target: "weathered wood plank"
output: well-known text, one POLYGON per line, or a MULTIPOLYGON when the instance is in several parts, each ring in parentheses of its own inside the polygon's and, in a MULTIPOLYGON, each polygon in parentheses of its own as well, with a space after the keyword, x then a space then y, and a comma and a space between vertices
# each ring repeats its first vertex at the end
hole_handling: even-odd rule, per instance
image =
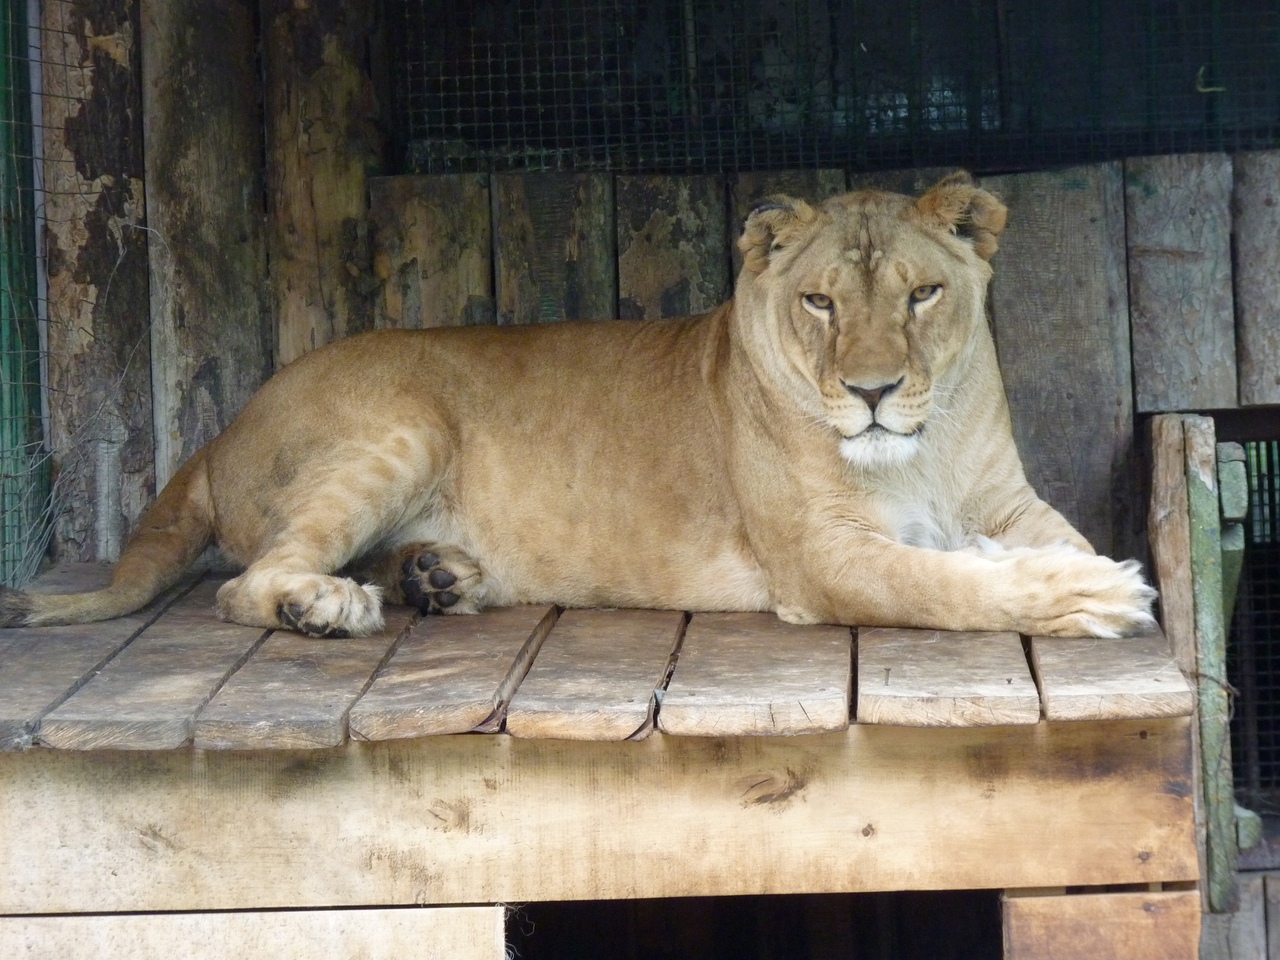
POLYGON ((367 229, 367 174, 376 170, 383 149, 366 64, 375 8, 368 3, 344 5, 274 2, 263 5, 261 15, 268 212, 269 298, 275 322, 278 367, 314 348, 372 325, 367 295, 373 285, 367 229))
POLYGON ((845 170, 830 169, 763 172, 740 172, 729 180, 731 220, 729 224, 730 247, 732 258, 732 272, 735 278, 742 265, 741 255, 735 243, 741 234, 747 216, 762 199, 775 194, 788 195, 815 205, 832 195, 843 192, 848 188, 845 170))
POLYGON ((619 316, 625 319, 646 319, 684 316, 710 310, 728 298, 731 292, 730 263, 724 180, 719 176, 618 176, 616 183, 618 250, 619 316))
POLYGON ((836 731, 849 726, 852 654, 850 629, 833 626, 796 626, 783 623, 772 613, 694 614, 682 642, 675 671, 662 698, 658 718, 659 729, 668 734, 702 736, 794 735, 836 731))
POLYGON ((37 741, 42 745, 71 750, 169 750, 191 742, 196 715, 265 635, 262 629, 213 620, 211 613, 220 580, 205 580, 171 606, 159 620, 114 658, 75 694, 43 719, 37 732, 37 741))
POLYGON ((270 373, 273 336, 265 298, 266 266, 262 211, 261 81, 257 61, 244 53, 256 47, 254 6, 217 0, 142 0, 141 25, 147 216, 151 231, 164 242, 149 244, 153 400, 155 404, 157 485, 164 485, 183 462, 226 427, 270 373))
POLYGON ((317 956, 361 958, 379 960, 409 956, 426 960, 503 960, 505 953, 505 908, 497 905, 406 910, 402 909, 178 914, 141 916, 111 915, 72 917, 0 917, 0 942, 5 943, 8 960, 62 960, 67 957, 128 957, 132 960, 157 960, 179 956, 199 960, 256 960, 267 956, 281 960, 308 960, 317 956))
MULTIPOLYGON (((1190 531, 1188 507, 1185 442, 1182 416, 1174 414, 1153 416, 1149 429, 1152 478, 1148 518, 1148 535, 1159 598, 1161 624, 1183 677, 1193 678, 1198 671, 1192 591, 1190 531)), ((1201 874, 1207 873, 1205 842, 1206 834, 1199 722, 1192 725, 1192 748, 1195 789, 1193 793, 1201 874)), ((1207 884, 1201 884, 1203 907, 1208 911, 1207 884)), ((1191 682, 1193 697, 1197 696, 1197 685, 1191 682)))
MULTIPOLYGON (((140 611, 101 623, 49 628, 17 628, 0 632, 0 750, 30 747, 42 717, 65 700, 183 592, 193 585, 189 578, 140 611)), ((34 592, 79 592, 101 588, 110 582, 111 568, 105 565, 67 564, 48 572, 28 587, 34 592)))
POLYGON ((24 823, 35 809, 52 829, 10 830, 0 848, 0 914, 411 904, 920 889, 962 889, 1192 880, 1197 876, 1189 796, 1188 718, 1166 720, 928 730, 864 725, 806 738, 715 738, 652 736, 640 742, 588 743, 469 735, 348 745, 335 751, 92 753, 47 750, 0 754, 0 823, 24 823))
POLYGON ((1229 732, 1230 704, 1226 675, 1219 506, 1216 473, 1216 453, 1213 421, 1206 417, 1190 416, 1183 418, 1190 534, 1190 563, 1195 624, 1197 697, 1205 803, 1208 898, 1213 912, 1229 911, 1234 900, 1237 849, 1229 732))
POLYGON ((487 175, 460 175, 380 177, 370 180, 370 222, 372 227, 374 273, 381 286, 374 313, 375 326, 382 328, 416 329, 443 326, 489 324, 494 322, 492 243, 489 181, 487 175))
POLYGON ((1280 150, 1237 153, 1232 158, 1234 181, 1232 197, 1232 224, 1235 252, 1233 272, 1239 369, 1239 399, 1242 406, 1280 403, 1280 150))
POLYGON ((1235 324, 1232 289, 1231 228, 1232 160, 1225 154, 1185 154, 1125 160, 1129 293, 1138 413, 1237 407, 1235 324))
POLYGON ((1097 893, 1062 896, 1005 896, 1002 901, 1005 960, 1074 960, 1088 956, 1089 960, 1195 960, 1199 957, 1200 925, 1199 897, 1194 891, 1097 893))
POLYGON ((499 324, 519 324, 567 320, 603 320, 617 317, 617 275, 613 179, 605 174, 503 174, 492 177, 497 317, 499 324))
POLYGON ((857 647, 857 717, 858 723, 933 727, 1035 724, 1040 720, 1040 702, 1018 634, 949 632, 879 628, 859 629, 857 647))
POLYGON ((155 494, 148 286, 148 248, 143 190, 144 170, 138 0, 103 0, 88 17, 84 3, 52 0, 41 4, 42 20, 43 139, 45 187, 43 219, 48 273, 48 360, 50 429, 57 497, 53 550, 63 560, 116 560, 128 531, 155 494))
POLYGON ((651 727, 653 695, 666 676, 670 661, 684 626, 684 615, 674 611, 630 610, 568 610, 560 617, 510 704, 507 714, 507 732, 516 737, 579 740, 621 740, 646 734, 651 727))
POLYGON ((1168 640, 1159 632, 1149 635, 1116 640, 1034 637, 1031 641, 1031 660, 1040 691, 1046 721, 1075 721, 1188 716, 1194 711, 1194 696, 1176 663, 1172 660, 1168 640))
POLYGON ((406 633, 418 615, 412 607, 384 607, 385 627, 379 634, 364 638, 336 640, 310 638, 286 630, 273 633, 215 695, 197 717, 193 736, 196 749, 306 749, 338 746, 347 741, 349 711, 369 685, 379 665, 387 658, 395 642, 406 633))
POLYGON ((1118 162, 1058 171, 986 178, 982 185, 1001 196, 1009 208, 1008 226, 1001 238, 990 293, 994 331, 1018 449, 1031 486, 1070 521, 1101 554, 1142 557, 1141 517, 1133 515, 1140 485, 1134 448, 1132 366, 1126 284, 1123 173, 1118 162))
POLYGON ((366 741, 470 732, 492 718, 500 722, 507 705, 556 619, 556 609, 530 606, 491 610, 467 617, 435 617, 419 621, 350 713, 351 738, 366 741))

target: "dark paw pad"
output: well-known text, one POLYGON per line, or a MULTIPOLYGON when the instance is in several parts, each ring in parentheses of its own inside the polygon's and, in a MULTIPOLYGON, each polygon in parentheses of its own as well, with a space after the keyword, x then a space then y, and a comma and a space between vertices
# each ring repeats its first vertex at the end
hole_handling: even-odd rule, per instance
POLYGON ((401 588, 407 603, 418 608, 424 614, 438 613, 457 604, 461 598, 459 594, 449 589, 458 583, 458 576, 441 565, 441 557, 433 552, 424 552, 404 559, 401 568, 405 575, 401 582, 401 588))

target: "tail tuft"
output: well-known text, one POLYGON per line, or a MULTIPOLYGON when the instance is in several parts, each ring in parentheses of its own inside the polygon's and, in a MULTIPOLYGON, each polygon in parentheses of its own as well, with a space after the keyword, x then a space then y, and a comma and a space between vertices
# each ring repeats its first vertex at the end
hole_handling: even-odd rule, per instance
POLYGON ((0 587, 0 628, 21 627, 29 624, 29 618, 33 610, 33 605, 30 595, 24 592, 6 587, 0 587))

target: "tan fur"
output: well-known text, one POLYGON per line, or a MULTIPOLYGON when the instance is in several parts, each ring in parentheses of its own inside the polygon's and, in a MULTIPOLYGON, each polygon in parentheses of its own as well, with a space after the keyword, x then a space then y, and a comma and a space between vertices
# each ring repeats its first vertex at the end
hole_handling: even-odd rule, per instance
POLYGON ((873 191, 838 196, 819 206, 775 197, 750 216, 739 244, 745 258, 733 300, 707 315, 671 321, 383 332, 353 337, 300 358, 265 385, 231 426, 194 458, 145 516, 111 589, 94 601, 11 593, 0 602, 9 622, 50 623, 118 615, 161 589, 211 537, 247 569, 219 592, 219 614, 243 623, 331 635, 367 633, 381 624, 380 593, 458 612, 514 603, 776 611, 787 620, 1112 636, 1148 626, 1152 594, 1133 565, 1096 557, 1081 536, 1028 488, 1018 458, 982 304, 1006 210, 997 200, 958 174, 917 200, 873 191), (363 568, 376 587, 336 573, 363 568))

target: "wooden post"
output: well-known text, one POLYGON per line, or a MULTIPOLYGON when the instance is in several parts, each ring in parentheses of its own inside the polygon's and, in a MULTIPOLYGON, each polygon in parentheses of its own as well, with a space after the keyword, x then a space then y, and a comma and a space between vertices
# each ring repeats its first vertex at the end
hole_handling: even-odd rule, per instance
POLYGON ((1030 484, 1083 533, 1100 553, 1126 557, 1146 555, 1141 538, 1142 517, 1133 515, 1139 487, 1133 441, 1132 365, 1126 285, 1123 174, 1118 162, 1053 172, 994 177, 983 182, 1009 205, 1009 225, 1001 238, 991 289, 992 319, 1018 447, 1030 484))
POLYGON ((368 302, 376 286, 370 272, 366 216, 366 178, 381 162, 382 143, 375 122, 376 104, 365 68, 373 22, 373 4, 366 0, 342 4, 265 0, 262 9, 267 163, 269 290, 277 337, 277 367, 322 344, 373 325, 368 302))
POLYGON ((1190 535, 1190 551, 1196 642, 1199 728, 1204 781, 1209 904, 1214 913, 1234 910, 1237 846, 1229 728, 1230 707, 1225 668, 1225 632, 1222 597, 1222 567, 1216 453, 1213 422, 1208 417, 1190 416, 1184 418, 1190 535))
POLYGON ((272 341, 265 300, 266 272, 262 208, 261 88, 255 57, 254 15, 250 3, 215 0, 141 0, 147 205, 153 242, 150 246, 152 378, 155 416, 157 484, 165 483, 181 463, 226 426, 270 372, 272 341))
POLYGON ((1132 159, 1125 162, 1129 290, 1132 317, 1137 406, 1139 412, 1232 408, 1237 406, 1235 328, 1231 282, 1231 214, 1232 162, 1226 154, 1196 154, 1132 159))
POLYGON ((129 528, 154 495, 154 440, 151 397, 147 241, 143 191, 142 110, 140 82, 139 15, 138 0, 47 0, 42 5, 46 255, 48 267, 49 319, 48 331, 50 428, 55 470, 55 555, 62 559, 115 560, 129 528))

